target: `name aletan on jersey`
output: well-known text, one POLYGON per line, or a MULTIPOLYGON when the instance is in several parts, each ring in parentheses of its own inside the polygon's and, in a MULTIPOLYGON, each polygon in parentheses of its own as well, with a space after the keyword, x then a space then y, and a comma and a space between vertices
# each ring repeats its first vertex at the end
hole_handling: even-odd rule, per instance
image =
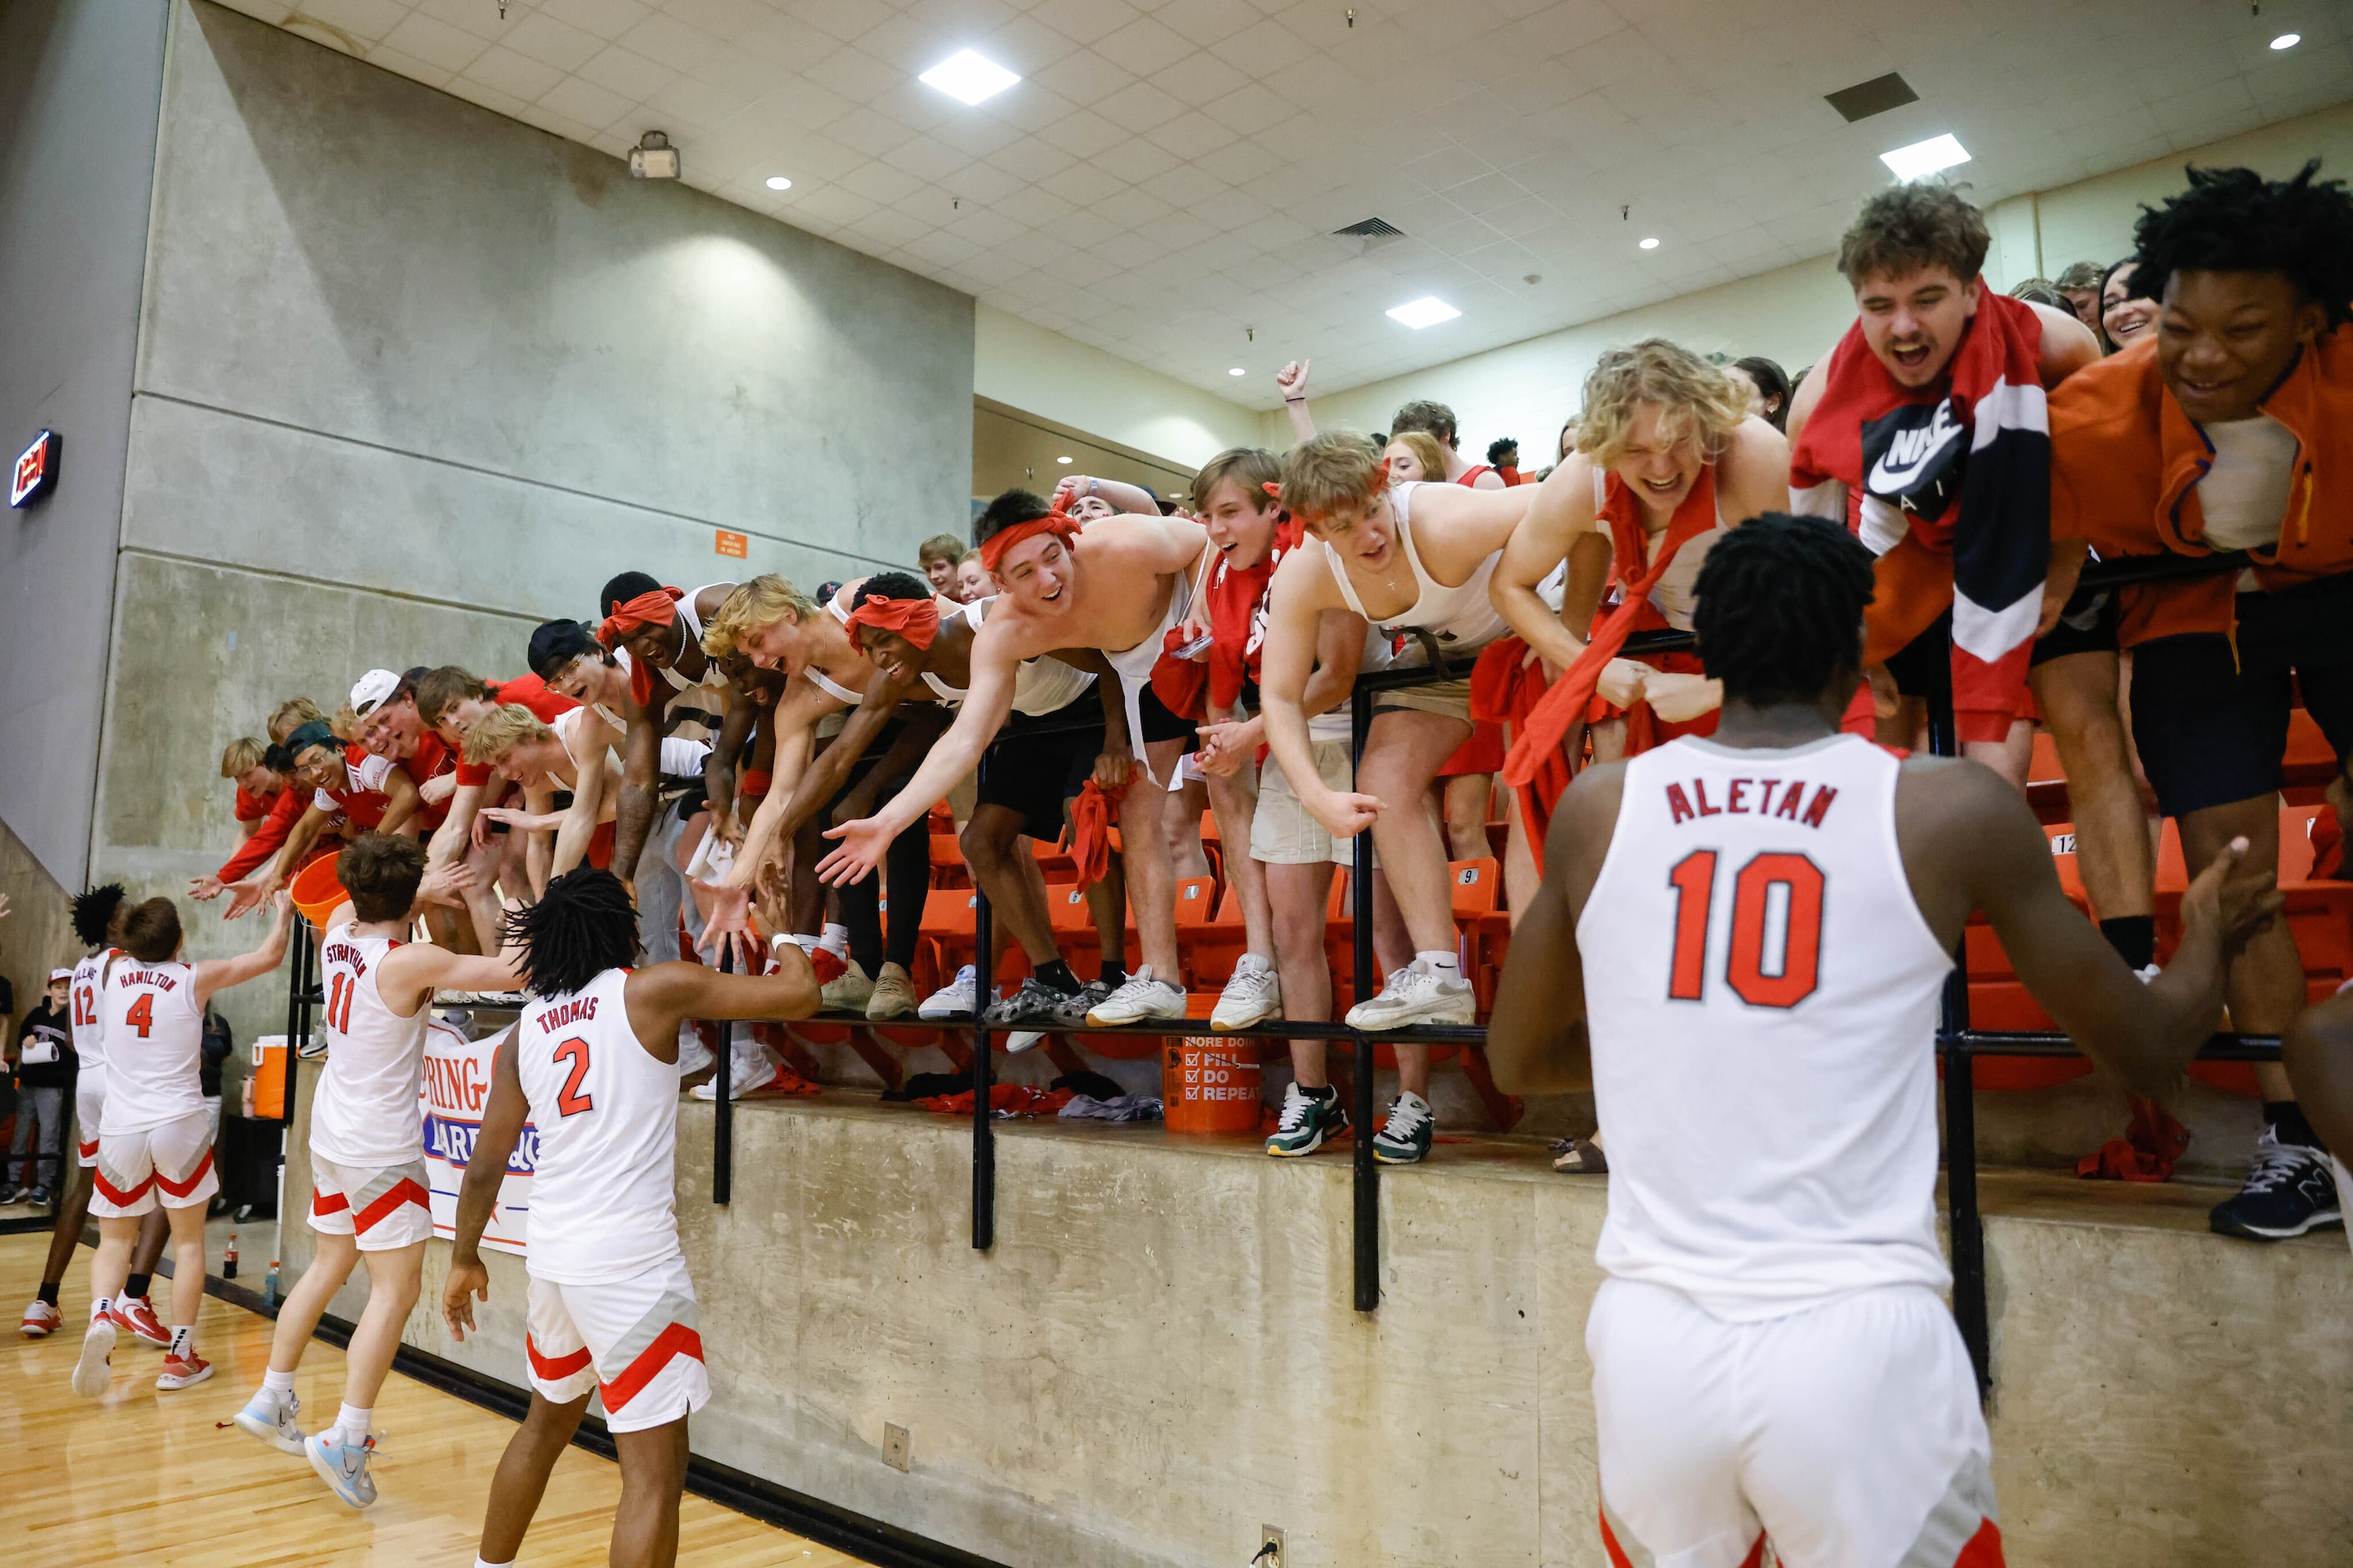
POLYGON ((1839 791, 1833 786, 1816 786, 1810 804, 1806 802, 1807 782, 1802 780, 1756 779, 1742 777, 1725 784, 1726 800, 1720 805, 1710 801, 1706 781, 1694 778, 1687 790, 1682 782, 1666 784, 1663 793, 1672 824, 1727 814, 1769 816, 1798 822, 1819 830, 1839 791), (1746 793, 1754 786, 1759 796, 1752 811, 1746 793), (1778 806, 1773 804, 1773 791, 1782 791, 1778 806))

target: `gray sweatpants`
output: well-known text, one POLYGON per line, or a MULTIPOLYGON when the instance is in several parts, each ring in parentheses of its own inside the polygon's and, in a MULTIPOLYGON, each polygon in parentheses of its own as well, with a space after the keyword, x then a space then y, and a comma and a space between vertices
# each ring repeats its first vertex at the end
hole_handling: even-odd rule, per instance
POLYGON ((677 934, 679 917, 683 913, 690 936, 699 939, 705 924, 701 912, 687 890, 683 876, 677 868, 675 854, 686 826, 679 817, 674 803, 663 803, 639 858, 635 879, 641 936, 648 965, 681 958, 677 934))
POLYGON ((64 1185, 62 1166, 55 1158, 43 1164, 27 1159, 14 1159, 28 1152, 56 1156, 62 1152, 65 1089, 58 1086, 23 1087, 18 1091, 16 1119, 9 1152, 15 1163, 11 1167, 11 1179, 19 1186, 38 1187, 52 1192, 61 1191, 64 1185), (36 1124, 38 1128, 38 1142, 33 1142, 36 1124))

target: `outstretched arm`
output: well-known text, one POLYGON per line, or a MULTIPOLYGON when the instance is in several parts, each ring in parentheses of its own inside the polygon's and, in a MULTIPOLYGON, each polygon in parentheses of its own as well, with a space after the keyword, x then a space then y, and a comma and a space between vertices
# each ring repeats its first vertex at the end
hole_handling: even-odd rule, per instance
POLYGON ((199 1013, 216 994, 275 970, 284 957, 290 937, 293 911, 290 897, 282 890, 271 894, 276 914, 270 929, 261 944, 251 952, 235 958, 201 961, 193 966, 195 997, 199 1013))
MULTIPOLYGON (((1295 440, 1303 443, 1314 437, 1317 433, 1307 401, 1305 387, 1310 361, 1294 361, 1287 363, 1275 376, 1278 389, 1284 400, 1285 411, 1295 440)), ((1201 498, 1196 498, 1196 504, 1201 504, 1201 498)))
POLYGON ((679 1026, 687 1019, 783 1021, 807 1018, 818 1011, 819 989, 808 958, 793 943, 783 943, 776 958, 777 971, 766 975, 723 973, 698 963, 681 962, 662 963, 636 971, 628 979, 625 994, 630 1025, 639 1042, 660 1061, 675 1061, 679 1026))
POLYGON ((819 862, 818 876, 833 886, 845 886, 862 879, 880 863, 892 842, 970 773, 1010 711, 1014 693, 1016 659, 1007 639, 991 638, 999 623, 989 622, 976 637, 970 656, 972 684, 951 728, 929 752, 924 762, 899 794, 875 815, 826 830, 825 837, 839 840, 839 845, 819 862))
POLYGON ((515 1065, 512 1032, 495 1054, 491 1087, 468 1163, 458 1200, 452 1251, 442 1295, 443 1316, 453 1338, 460 1342, 474 1326, 472 1300, 490 1297, 488 1273, 478 1254, 480 1237, 496 1208, 497 1197, 530 1110, 515 1065))
POLYGON ((660 745, 667 699, 658 680, 651 700, 645 707, 628 711, 623 752, 622 784, 616 816, 616 839, 610 869, 625 882, 634 882, 637 866, 649 831, 657 801, 660 745))
POLYGON ((415 838, 422 824, 416 820, 423 804, 417 785, 405 766, 394 766, 386 776, 382 791, 388 801, 376 830, 415 838))
POLYGON ((1288 555, 1276 569, 1270 591, 1267 631, 1262 652, 1261 698, 1266 743, 1303 804, 1328 833, 1349 837, 1369 826, 1388 804, 1366 794, 1336 792, 1324 785, 1316 768, 1303 703, 1318 644, 1326 597, 1337 598, 1321 552, 1297 551, 1288 555))

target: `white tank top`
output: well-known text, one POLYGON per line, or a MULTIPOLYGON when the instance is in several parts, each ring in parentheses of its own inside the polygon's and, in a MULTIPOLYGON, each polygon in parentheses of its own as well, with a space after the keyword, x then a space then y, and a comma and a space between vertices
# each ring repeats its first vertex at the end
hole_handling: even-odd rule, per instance
MULTIPOLYGON (((1092 687, 1097 678, 1048 655, 1019 661, 1016 670, 1012 712, 1033 716, 1053 713, 1069 705, 1092 687)), ((958 706, 968 693, 968 688, 956 688, 927 670, 923 679, 945 706, 958 706)), ((976 633, 983 623, 986 608, 994 597, 957 606, 956 611, 976 633)))
MULTIPOLYGON (((1489 584, 1501 552, 1487 557, 1462 585, 1450 587, 1436 583, 1422 565, 1411 534, 1409 515, 1412 492, 1421 487, 1419 481, 1406 481, 1391 488, 1390 505, 1398 543, 1417 580, 1417 599, 1405 612, 1377 623, 1389 629, 1416 629, 1428 632, 1449 655, 1472 652, 1511 630, 1489 599, 1489 584)), ((1366 615, 1339 552, 1321 541, 1329 567, 1349 608, 1360 616, 1366 615)), ((1410 647, 1398 662, 1409 665, 1421 661, 1410 647)))
POLYGON ((195 998, 192 966, 177 962, 145 963, 122 953, 106 977, 100 1001, 107 1078, 100 1135, 142 1132, 205 1110, 200 1083, 202 1015, 195 998))
POLYGON ((328 937, 321 955, 328 1053, 311 1109, 311 1146, 314 1154, 339 1164, 375 1169, 405 1164, 422 1157, 422 1060, 431 1009, 421 1005, 414 1016, 401 1017, 391 1011, 377 988, 381 962, 402 943, 385 936, 360 936, 346 926, 328 937))
MULTIPOLYGON (((119 949, 103 948, 80 959, 74 967, 69 999, 70 1035, 81 1075, 103 1069, 106 1058, 100 997, 103 972, 110 958, 121 956, 119 949)), ((94 1130, 84 1129, 84 1137, 94 1135, 94 1130)))
POLYGON ((2265 548, 2277 544, 2288 504, 2298 448, 2296 437, 2284 425, 2266 415, 2259 414, 2248 419, 2210 424, 2200 427, 2213 449, 2212 464, 2196 487, 2204 524, 2203 542, 2218 552, 2265 548))
POLYGON ((509 1042, 538 1136, 526 1264, 531 1276, 558 1283, 593 1283, 625 1279, 680 1253, 675 1217, 675 1124, 680 1095, 676 1067, 658 1059, 639 1042, 628 1022, 624 994, 630 970, 607 970, 578 993, 529 1000, 509 1042))
POLYGON ((1577 927, 1588 1011, 1598 1118, 1608 1131, 1610 1180, 1597 1261, 1610 1275, 1679 1289, 1713 1315, 1737 1322, 1779 1316, 1850 1291, 1892 1284, 1949 1285, 1936 1235, 1937 1096, 1932 1037, 1949 960, 1915 904, 1894 825, 1898 761, 1859 737, 1836 736, 1788 750, 1738 750, 1685 737, 1629 760, 1613 838, 1577 927))
MULTIPOLYGON (((716 662, 706 656, 706 667, 703 674, 698 680, 690 680, 675 668, 665 667, 660 672, 676 690, 683 691, 701 687, 716 690, 727 686, 727 678, 716 662)), ((700 648, 703 633, 702 622, 695 606, 700 595, 716 584, 706 584, 687 594, 676 603, 676 610, 687 641, 700 648)))

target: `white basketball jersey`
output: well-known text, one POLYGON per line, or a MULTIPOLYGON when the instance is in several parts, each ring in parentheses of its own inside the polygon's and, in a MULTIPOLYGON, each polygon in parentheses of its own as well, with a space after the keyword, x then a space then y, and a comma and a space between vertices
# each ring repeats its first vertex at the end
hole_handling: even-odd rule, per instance
POLYGON ((121 952, 107 975, 100 1000, 108 1082, 100 1135, 145 1131, 188 1115, 205 1113, 200 1079, 202 1015, 195 999, 192 966, 175 962, 144 963, 121 952))
POLYGON ((364 1169, 407 1164, 422 1156, 422 1062, 430 1006, 420 1006, 413 1017, 401 1017, 391 1011, 377 988, 380 964, 401 942, 386 936, 359 936, 347 925, 330 934, 322 953, 327 1043, 326 1059, 311 1108, 311 1145, 313 1153, 335 1163, 364 1169))
POLYGON ((556 1283, 583 1284, 625 1279, 681 1253, 675 1221, 675 1124, 680 1094, 676 1067, 655 1058, 636 1037, 628 1022, 624 994, 630 970, 613 968, 574 994, 531 999, 509 1040, 539 1141, 532 1190, 526 1262, 530 1275, 556 1283))
POLYGON ((105 1064, 104 1035, 100 1007, 100 991, 106 961, 121 952, 115 948, 103 948, 79 960, 73 970, 69 1000, 70 1035, 82 1076, 102 1068, 105 1064))
POLYGON ((1578 924, 1598 1112, 1609 1149, 1609 1209, 1596 1259, 1611 1275, 1680 1289, 1720 1319, 1760 1321, 1863 1288, 1912 1282, 1942 1290, 1950 1279, 1937 1243, 1934 1195, 1938 1153, 1933 1037, 1941 987, 1950 964, 1915 902, 1898 850, 1894 809, 1899 762, 1861 738, 1839 735, 1789 750, 1739 750, 1686 737, 1630 760, 1612 840, 1578 924))

